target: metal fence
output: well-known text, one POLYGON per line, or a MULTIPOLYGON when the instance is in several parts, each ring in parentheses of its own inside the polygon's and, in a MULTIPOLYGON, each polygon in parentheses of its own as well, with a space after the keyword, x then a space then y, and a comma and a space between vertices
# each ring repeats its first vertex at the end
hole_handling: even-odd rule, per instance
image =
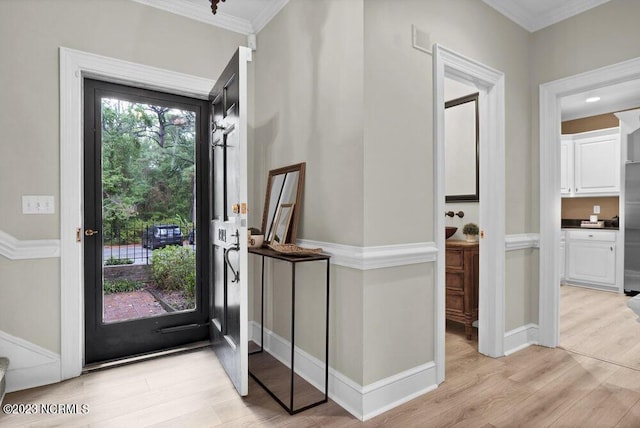
MULTIPOLYGON (((103 228, 103 253, 104 265, 148 264, 152 260, 153 249, 143 247, 143 240, 144 232, 155 223, 143 224, 137 222, 135 223, 105 224, 103 228)), ((188 227, 182 227, 175 225, 181 229, 182 241, 182 245, 186 246, 190 246, 195 249, 195 242, 193 242, 193 229, 188 227)))

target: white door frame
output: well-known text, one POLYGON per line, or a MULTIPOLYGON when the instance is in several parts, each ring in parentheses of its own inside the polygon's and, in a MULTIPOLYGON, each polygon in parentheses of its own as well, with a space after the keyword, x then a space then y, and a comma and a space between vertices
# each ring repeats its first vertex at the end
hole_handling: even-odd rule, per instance
POLYGON ((435 189, 434 220, 435 240, 437 249, 435 302, 436 306, 436 334, 435 355, 437 383, 444 381, 445 371, 445 255, 444 118, 444 83, 445 77, 476 87, 480 91, 479 102, 479 115, 480 197, 479 222, 484 235, 480 240, 479 319, 479 352, 492 357, 504 356, 505 310, 505 118, 504 74, 439 45, 435 44, 433 48, 434 148, 434 183, 435 189))
POLYGON ((640 79, 640 57, 631 60, 539 85, 539 96, 540 138, 540 242, 539 289, 539 345, 554 347, 559 345, 559 288, 560 268, 559 251, 561 226, 560 155, 561 115, 560 99, 565 96, 632 80, 640 79))
POLYGON ((83 244, 76 242, 76 228, 83 228, 83 170, 82 166, 83 146, 83 78, 89 77, 111 82, 132 85, 200 99, 207 99, 215 81, 185 74, 61 47, 60 52, 60 219, 60 240, 61 244, 60 267, 61 301, 61 380, 81 375, 84 359, 83 244))

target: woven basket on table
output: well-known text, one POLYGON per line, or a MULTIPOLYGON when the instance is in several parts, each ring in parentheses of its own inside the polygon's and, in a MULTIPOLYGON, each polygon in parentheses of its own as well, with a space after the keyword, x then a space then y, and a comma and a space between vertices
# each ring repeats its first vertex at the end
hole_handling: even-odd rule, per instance
POLYGON ((319 254, 322 252, 322 248, 306 248, 298 246, 294 244, 287 244, 271 243, 267 246, 277 252, 288 255, 310 255, 319 254))

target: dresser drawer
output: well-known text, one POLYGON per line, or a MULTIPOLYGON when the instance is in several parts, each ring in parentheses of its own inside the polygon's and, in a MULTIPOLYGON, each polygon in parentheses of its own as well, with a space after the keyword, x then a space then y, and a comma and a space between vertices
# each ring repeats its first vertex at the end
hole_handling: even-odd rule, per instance
POLYGON ((450 289, 463 290, 464 288, 464 272, 445 272, 445 282, 446 288, 450 289))
POLYGON ((453 292, 447 291, 446 296, 446 307, 447 311, 450 311, 464 313, 464 294, 453 292))
POLYGON ((570 240, 584 240, 588 241, 611 242, 616 242, 616 237, 617 232, 613 231, 589 230, 570 230, 567 237, 570 240))
POLYGON ((456 250, 446 249, 446 261, 445 265, 447 269, 464 269, 464 252, 460 250, 456 250))

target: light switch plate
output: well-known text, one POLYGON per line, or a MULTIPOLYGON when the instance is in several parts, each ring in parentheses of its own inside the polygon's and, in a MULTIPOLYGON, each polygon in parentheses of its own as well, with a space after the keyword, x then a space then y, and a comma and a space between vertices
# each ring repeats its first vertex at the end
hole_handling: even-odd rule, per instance
POLYGON ((23 214, 55 214, 54 196, 46 195, 22 195, 22 210, 23 214))

